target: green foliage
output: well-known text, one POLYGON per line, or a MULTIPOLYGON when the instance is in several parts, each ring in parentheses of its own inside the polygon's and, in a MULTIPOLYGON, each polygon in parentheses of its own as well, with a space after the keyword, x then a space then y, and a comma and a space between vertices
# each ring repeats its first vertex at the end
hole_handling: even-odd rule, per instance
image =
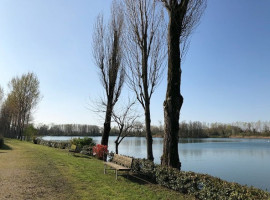
POLYGON ((88 138, 87 137, 83 138, 74 138, 71 140, 71 144, 73 144, 79 147, 80 148, 82 148, 84 146, 95 146, 95 143, 94 143, 92 138, 88 138))
POLYGON ((28 125, 24 130, 24 135, 26 136, 27 140, 29 140, 33 139, 34 141, 34 138, 36 135, 38 131, 35 127, 34 129, 34 127, 31 123, 31 125, 28 125))
POLYGON ((231 183, 205 174, 199 174, 192 172, 188 172, 180 171, 174 168, 170 168, 159 165, 154 165, 154 163, 148 160, 142 159, 134 159, 132 167, 132 170, 139 173, 156 180, 155 181, 159 184, 166 187, 180 192, 184 194, 190 194, 195 195, 196 199, 242 199, 270 199, 270 194, 262 190, 251 187, 243 186, 239 184, 235 183, 231 183))
POLYGON ((1 149, 4 145, 4 139, 0 134, 0 147, 1 149))

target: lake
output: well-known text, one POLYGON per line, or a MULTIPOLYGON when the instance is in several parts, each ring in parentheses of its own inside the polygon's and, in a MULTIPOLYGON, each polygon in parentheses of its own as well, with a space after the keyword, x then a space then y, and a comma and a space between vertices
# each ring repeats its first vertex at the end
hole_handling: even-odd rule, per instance
MULTIPOLYGON (((206 173, 231 182, 236 182, 245 185, 254 186, 261 189, 270 191, 270 139, 251 139, 217 138, 208 138, 204 139, 181 139, 178 144, 179 150, 180 160, 182 164, 182 170, 187 171, 192 171, 200 173, 206 173)), ((146 158, 146 139, 141 137, 126 137, 119 146, 119 154, 122 154, 139 158, 146 158)), ((160 159, 163 149, 163 138, 153 138, 153 152, 155 160, 155 163, 160 163, 160 159)), ((56 137, 47 136, 42 139, 49 140, 70 140, 71 137, 60 136, 56 137)), ((115 151, 115 146, 114 141, 116 137, 111 135, 109 142, 109 151, 115 151)), ((92 137, 96 143, 100 143, 101 137, 92 137)))

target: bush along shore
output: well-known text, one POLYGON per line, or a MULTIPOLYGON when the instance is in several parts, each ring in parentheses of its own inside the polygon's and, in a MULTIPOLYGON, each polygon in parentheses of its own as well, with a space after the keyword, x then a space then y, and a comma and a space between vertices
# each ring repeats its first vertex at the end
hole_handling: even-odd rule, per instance
POLYGON ((95 144, 92 138, 75 138, 69 141, 49 141, 38 138, 33 138, 33 143, 55 148, 64 149, 70 149, 72 144, 76 145, 76 149, 75 152, 84 154, 85 155, 92 155, 92 148, 95 144))
MULTIPOLYGON (((245 200, 270 199, 270 193, 253 187, 243 186, 237 183, 228 182, 221 179, 206 174, 202 174, 191 172, 180 171, 176 169, 162 166, 153 163, 153 162, 146 159, 140 159, 134 158, 132 165, 132 171, 137 174, 155 183, 166 187, 173 190, 186 194, 194 195, 198 199, 218 199, 245 200)), ((73 141, 62 142, 58 141, 47 141, 40 139, 36 139, 34 143, 56 148, 69 149, 73 141)), ((87 149, 86 146, 81 148, 83 149, 87 149)), ((84 153, 83 150, 80 152, 84 153)), ((110 157, 114 155, 109 155, 110 157)))
POLYGON ((250 199, 270 199, 270 193, 257 188, 251 187, 243 186, 237 183, 233 183, 225 181, 215 177, 205 174, 200 174, 192 172, 179 171, 179 170, 173 168, 163 167, 164 166, 154 164, 153 162, 145 159, 134 159, 133 161, 132 170, 136 173, 140 174, 157 183, 168 188, 178 191, 185 194, 190 194, 194 195, 198 199, 233 199, 237 200, 239 199, 243 200, 250 199))

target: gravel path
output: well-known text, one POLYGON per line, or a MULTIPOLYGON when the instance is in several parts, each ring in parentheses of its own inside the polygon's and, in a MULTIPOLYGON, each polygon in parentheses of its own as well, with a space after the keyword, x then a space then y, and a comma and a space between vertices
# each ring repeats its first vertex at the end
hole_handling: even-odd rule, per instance
POLYGON ((69 199, 67 191, 72 191, 69 187, 69 185, 65 179, 60 175, 54 165, 48 161, 48 160, 45 156, 40 157, 40 152, 36 152, 26 143, 17 141, 16 143, 7 141, 6 143, 10 149, 6 148, 5 150, 0 150, 0 200, 12 199, 16 200, 47 199, 69 199))

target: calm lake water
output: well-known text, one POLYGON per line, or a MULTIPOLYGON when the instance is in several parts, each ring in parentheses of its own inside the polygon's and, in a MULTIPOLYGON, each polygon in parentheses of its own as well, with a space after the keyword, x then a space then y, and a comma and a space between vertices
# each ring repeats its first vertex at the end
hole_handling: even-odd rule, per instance
MULTIPOLYGON (((179 150, 180 160, 182 164, 182 170, 187 171, 192 171, 200 173, 206 173, 223 179, 228 181, 237 182, 244 185, 254 186, 266 190, 270 191, 270 139, 244 139, 222 138, 208 138, 206 139, 181 139, 178 146, 179 150)), ((123 140, 119 147, 119 153, 122 154, 132 156, 139 158, 146 158, 146 142, 145 138, 137 137, 128 137, 123 140)), ((162 154, 163 144, 163 138, 153 138, 153 150, 155 161, 156 163, 160 163, 160 158, 162 154)), ((49 140, 70 140, 72 137, 53 137, 47 136, 42 139, 49 140)), ((115 146, 114 141, 117 137, 111 136, 109 142, 109 151, 115 151, 115 146)), ((101 137, 92 137, 96 143, 100 143, 101 137)))

